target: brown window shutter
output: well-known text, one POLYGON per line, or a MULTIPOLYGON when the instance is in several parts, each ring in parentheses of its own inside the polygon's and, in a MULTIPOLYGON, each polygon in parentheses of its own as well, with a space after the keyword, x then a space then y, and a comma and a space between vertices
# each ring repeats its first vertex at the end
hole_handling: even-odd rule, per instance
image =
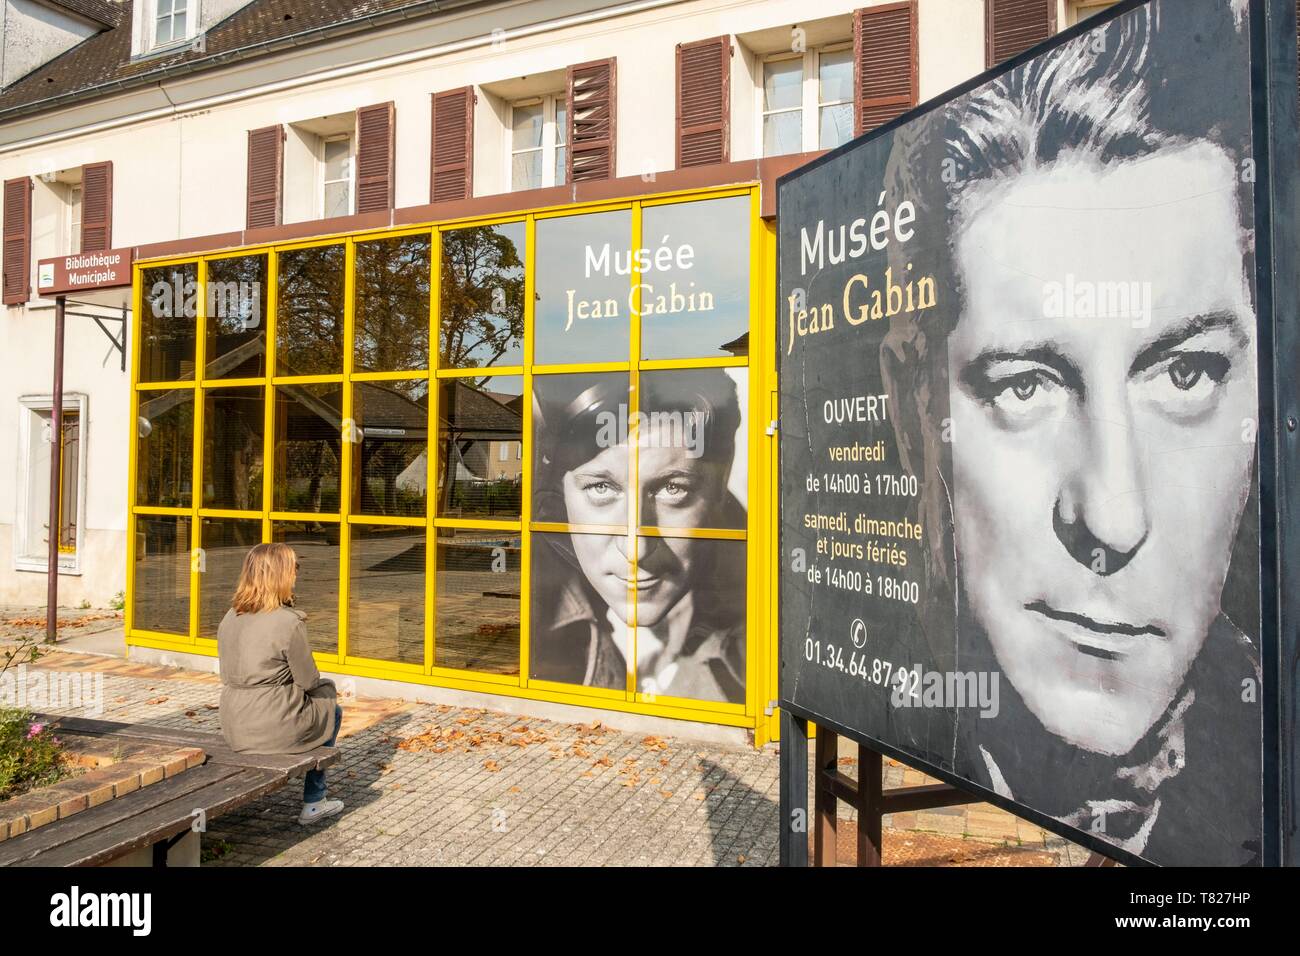
POLYGON ((567 71, 567 90, 566 99, 569 147, 566 156, 566 182, 577 182, 607 179, 615 177, 616 161, 616 61, 612 58, 570 66, 567 71))
POLYGON ((30 178, 24 177, 6 181, 4 185, 3 234, 3 304, 15 304, 27 302, 30 294, 30 284, 32 185, 30 178))
POLYGON ((389 210, 394 207, 395 109, 393 101, 358 109, 356 123, 357 163, 357 196, 356 211, 360 213, 389 210))
POLYGON ((729 158, 730 63, 732 51, 729 35, 676 45, 677 83, 676 167, 683 167, 727 162, 729 158))
POLYGON ((986 12, 986 66, 990 68, 1019 54, 1054 35, 1056 31, 1056 0, 985 0, 986 12))
POLYGON ((279 125, 249 131, 248 138, 247 206, 246 222, 249 229, 281 225, 282 218, 282 184, 284 129, 279 125))
POLYGON ((112 207, 113 179, 111 161, 84 165, 82 169, 82 207, 81 252, 103 251, 112 248, 112 207))
POLYGON ((431 203, 472 198, 474 109, 475 97, 472 87, 466 87, 434 94, 432 101, 432 147, 430 197, 431 203))
POLYGON ((916 0, 907 0, 854 11, 854 28, 855 135, 861 135, 889 122, 916 106, 919 101, 918 13, 916 0))

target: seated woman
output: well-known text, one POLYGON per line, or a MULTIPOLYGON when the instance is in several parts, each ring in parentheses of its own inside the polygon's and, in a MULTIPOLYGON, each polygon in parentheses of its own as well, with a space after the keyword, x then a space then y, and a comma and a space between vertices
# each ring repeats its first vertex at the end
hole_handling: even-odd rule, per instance
POLYGON ((534 521, 570 525, 570 532, 533 535, 531 676, 536 679, 623 690, 628 686, 628 658, 635 654, 636 690, 643 694, 735 703, 745 700, 745 549, 741 542, 688 536, 693 529, 744 529, 746 511, 728 488, 741 416, 734 381, 721 369, 643 373, 636 428, 629 428, 627 377, 613 373, 538 377, 534 384, 537 461, 535 469, 534 521), (636 529, 656 529, 654 534, 619 532, 629 526, 629 431, 636 443, 636 529))
MULTIPOLYGON (((265 543, 254 546, 245 557, 231 606, 218 628, 218 651, 221 680, 220 717, 225 741, 237 752, 261 754, 296 754, 335 744, 342 717, 333 682, 320 676, 307 641, 305 614, 292 606, 298 566, 295 551, 281 543, 265 543)), ((343 801, 326 799, 325 771, 315 769, 307 774, 304 786, 304 804, 297 822, 307 824, 342 811, 343 801)))

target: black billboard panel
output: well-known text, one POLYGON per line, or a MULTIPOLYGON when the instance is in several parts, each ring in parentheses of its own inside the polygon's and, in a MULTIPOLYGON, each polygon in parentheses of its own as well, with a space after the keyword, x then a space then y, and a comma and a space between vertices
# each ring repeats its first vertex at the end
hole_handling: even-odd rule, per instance
POLYGON ((781 179, 778 204, 781 419, 781 705, 843 731, 1131 863, 1248 865, 1261 862, 1271 735, 1265 730, 1267 616, 1261 610, 1261 540, 1261 433, 1262 355, 1258 225, 1256 118, 1250 5, 1240 0, 1156 0, 1128 5, 950 98, 781 179))

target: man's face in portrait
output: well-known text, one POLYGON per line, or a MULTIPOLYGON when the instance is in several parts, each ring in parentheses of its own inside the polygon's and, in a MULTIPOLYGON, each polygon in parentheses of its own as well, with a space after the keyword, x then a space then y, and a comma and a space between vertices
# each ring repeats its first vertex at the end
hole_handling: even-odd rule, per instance
POLYGON ((963 599, 988 637, 999 665, 1046 729, 1087 751, 1125 755, 1166 710, 1217 616, 1236 529, 1251 483, 1256 408, 1255 323, 1245 282, 1236 169, 1224 152, 1203 141, 1106 167, 1078 153, 986 188, 974 187, 964 209, 954 252, 964 287, 962 314, 949 340, 955 525, 963 599))
MULTIPOLYGON (((637 594, 637 625, 655 627, 691 588, 691 573, 700 550, 699 540, 682 537, 639 536, 634 571, 626 535, 573 533, 571 537, 582 571, 600 596, 626 622, 628 617, 628 592, 631 587, 637 594)), ((683 437, 691 434, 655 418, 637 434, 640 526, 647 527, 680 528, 704 527, 726 489, 726 473, 696 451, 683 437)), ((568 522, 576 524, 623 525, 627 522, 628 448, 624 443, 604 450, 564 475, 563 486, 568 522)))

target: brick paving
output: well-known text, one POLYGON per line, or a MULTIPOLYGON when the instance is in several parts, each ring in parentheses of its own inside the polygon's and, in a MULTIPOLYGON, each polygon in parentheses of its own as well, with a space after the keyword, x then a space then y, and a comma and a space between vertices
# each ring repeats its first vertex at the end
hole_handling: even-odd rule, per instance
MULTIPOLYGON (((340 762, 329 773, 330 794, 347 802, 346 811, 309 829, 295 824, 302 790, 292 785, 212 822, 203 842, 205 865, 775 865, 777 861, 778 755, 775 746, 759 751, 615 731, 597 724, 565 724, 475 709, 367 698, 345 700, 340 762)), ((978 804, 886 817, 886 862, 962 865, 1081 865, 1088 852, 988 805, 978 804)), ((214 675, 59 650, 29 668, 103 673, 103 718, 218 732, 219 681, 214 675)), ((885 786, 929 782, 918 772, 887 761, 885 786)), ((852 845, 853 812, 841 804, 841 841, 852 845)), ((855 775, 855 759, 840 758, 846 774, 855 775)))

